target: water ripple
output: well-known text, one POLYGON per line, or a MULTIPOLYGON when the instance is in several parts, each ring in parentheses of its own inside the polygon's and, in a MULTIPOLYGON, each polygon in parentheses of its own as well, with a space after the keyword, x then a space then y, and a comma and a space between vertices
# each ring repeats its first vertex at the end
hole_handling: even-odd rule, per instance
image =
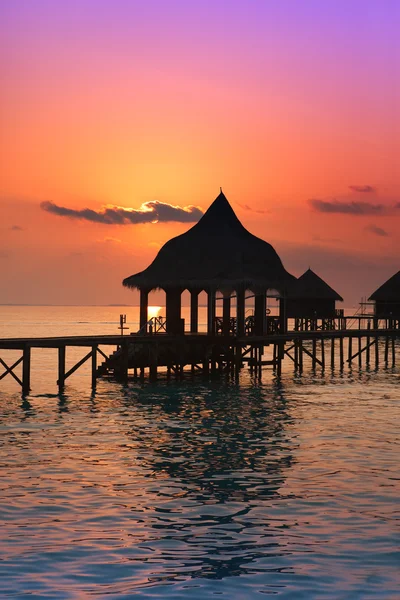
POLYGON ((1 593, 6 597, 86 598, 93 595, 121 598, 209 598, 219 595, 229 598, 249 598, 268 595, 284 598, 395 598, 399 587, 399 525, 398 428, 399 407, 398 374, 374 374, 358 378, 306 378, 267 385, 245 380, 238 384, 217 382, 119 386, 105 381, 92 396, 70 388, 62 397, 40 396, 21 401, 17 396, 0 397, 1 504, 0 515, 2 538, 0 554, 1 593))

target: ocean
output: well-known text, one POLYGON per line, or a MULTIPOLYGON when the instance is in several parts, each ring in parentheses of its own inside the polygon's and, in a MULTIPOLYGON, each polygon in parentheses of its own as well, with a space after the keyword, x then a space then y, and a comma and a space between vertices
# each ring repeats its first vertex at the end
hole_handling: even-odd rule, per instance
MULTIPOLYGON (((90 598, 245 599, 270 597, 301 599, 396 599, 400 590, 399 475, 400 367, 346 368, 343 372, 305 368, 303 375, 295 375, 287 360, 279 380, 266 368, 261 382, 244 369, 239 380, 199 377, 173 381, 119 383, 101 379, 95 391, 91 391, 89 364, 72 375, 60 396, 56 384, 56 349, 33 349, 32 358, 31 394, 23 400, 17 384, 9 375, 0 381, 0 596, 6 598, 42 598, 75 599, 90 598)), ((119 314, 126 314, 129 332, 138 329, 138 307, 0 307, 0 337, 118 333, 119 314)), ((67 352, 67 365, 78 361, 86 352, 78 348, 67 352)), ((9 364, 18 353, 0 350, 0 357, 9 364)), ((199 318, 205 324, 205 308, 199 318)))

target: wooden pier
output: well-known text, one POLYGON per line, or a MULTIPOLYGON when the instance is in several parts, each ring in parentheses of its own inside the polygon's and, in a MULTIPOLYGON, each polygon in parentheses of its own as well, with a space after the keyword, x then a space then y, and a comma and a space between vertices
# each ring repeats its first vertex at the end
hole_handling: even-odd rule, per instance
POLYGON ((0 381, 9 375, 20 385, 24 396, 31 390, 31 352, 39 348, 52 348, 58 350, 58 363, 57 384, 60 390, 64 388, 66 380, 88 361, 91 366, 91 384, 94 388, 99 377, 111 377, 124 382, 130 377, 156 379, 161 372, 167 377, 181 378, 186 374, 231 374, 237 376, 245 366, 251 373, 261 377, 264 368, 271 368, 277 376, 281 376, 283 360, 290 362, 295 373, 301 373, 306 369, 327 369, 343 371, 345 367, 392 367, 396 365, 397 341, 400 337, 399 321, 386 322, 374 322, 368 318, 369 327, 361 328, 362 322, 360 317, 355 328, 348 330, 346 320, 329 324, 320 322, 314 324, 315 328, 303 327, 296 321, 293 329, 284 333, 275 332, 265 335, 245 335, 193 333, 170 334, 148 326, 145 332, 123 336, 119 335, 0 339, 0 364, 4 369, 0 376, 0 381), (82 358, 66 371, 66 356, 68 348, 78 348, 84 349, 82 358), (5 360, 5 351, 20 351, 20 357, 12 363, 5 360), (372 329, 371 324, 379 325, 372 329))

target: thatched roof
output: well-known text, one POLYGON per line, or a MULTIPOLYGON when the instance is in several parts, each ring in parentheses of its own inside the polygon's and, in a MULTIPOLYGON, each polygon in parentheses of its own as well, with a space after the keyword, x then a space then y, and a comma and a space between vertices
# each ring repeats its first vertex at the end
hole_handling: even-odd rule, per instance
POLYGON ((315 273, 309 268, 305 273, 298 278, 289 295, 290 298, 328 300, 334 300, 343 301, 343 298, 315 273))
POLYGON ((124 279, 123 285, 131 288, 154 289, 158 288, 169 289, 178 287, 182 289, 197 289, 232 290, 240 287, 250 289, 262 289, 275 288, 282 292, 296 279, 285 270, 277 253, 271 245, 247 231, 238 219, 222 191, 196 225, 185 233, 170 240, 162 247, 149 267, 141 272, 124 279))
POLYGON ((369 300, 376 301, 400 302, 400 271, 398 271, 374 292, 369 298, 369 300))

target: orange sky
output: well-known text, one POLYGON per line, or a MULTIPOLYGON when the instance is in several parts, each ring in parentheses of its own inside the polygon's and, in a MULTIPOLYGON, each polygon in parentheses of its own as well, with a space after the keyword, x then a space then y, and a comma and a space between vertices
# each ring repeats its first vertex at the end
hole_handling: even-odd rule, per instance
POLYGON ((156 200, 181 207, 195 204, 205 210, 222 188, 246 228, 273 244, 288 270, 299 276, 309 265, 353 305, 400 268, 398 232, 400 211, 395 205, 400 202, 399 49, 395 24, 400 15, 396 2, 369 3, 336 1, 299 3, 289 0, 280 3, 248 2, 188 3, 176 0, 168 5, 156 0, 147 3, 115 1, 55 3, 45 0, 17 3, 5 0, 0 9, 2 95, 0 109, 0 266, 2 277, 0 303, 136 303, 137 295, 121 287, 121 279, 147 266, 162 243, 190 227, 191 223, 164 223, 132 225, 109 225, 53 215, 39 208, 43 200, 74 210, 89 208, 99 212, 105 204, 137 209, 145 202, 156 200), (332 212, 323 212, 311 199, 341 205, 332 212), (349 186, 362 186, 366 191, 353 191, 349 186), (360 215, 353 205, 363 204, 360 215))

